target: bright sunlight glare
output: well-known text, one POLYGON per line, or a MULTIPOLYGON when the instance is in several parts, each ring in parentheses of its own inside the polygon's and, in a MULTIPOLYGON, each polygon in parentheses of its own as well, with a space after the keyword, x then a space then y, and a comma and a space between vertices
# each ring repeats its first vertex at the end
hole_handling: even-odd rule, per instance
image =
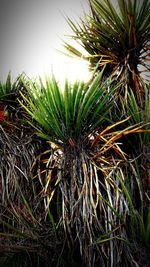
POLYGON ((43 62, 43 66, 41 70, 40 71, 41 76, 51 74, 50 71, 54 74, 57 80, 60 84, 62 86, 63 86, 66 79, 71 83, 73 83, 77 80, 81 80, 85 82, 88 82, 91 77, 91 74, 89 70, 88 63, 88 62, 82 59, 74 58, 70 58, 66 56, 60 55, 55 54, 51 59, 51 70, 50 67, 49 62, 43 62))
POLYGON ((45 49, 45 51, 42 51, 41 57, 38 52, 38 61, 32 61, 36 63, 31 65, 30 64, 30 69, 29 71, 29 67, 27 72, 29 76, 31 75, 35 77, 33 78, 38 78, 39 75, 42 79, 48 76, 50 77, 53 73, 56 79, 63 88, 64 84, 64 83, 66 79, 71 83, 73 84, 76 80, 80 80, 85 82, 89 81, 92 75, 92 74, 89 70, 89 65, 87 61, 82 59, 83 58, 77 58, 68 56, 60 52, 55 49, 48 51, 48 49, 45 49))
POLYGON ((89 82, 87 81, 89 80, 91 75, 90 74, 88 70, 88 67, 86 62, 82 60, 78 59, 72 59, 72 61, 67 63, 60 64, 59 69, 54 64, 53 69, 54 73, 56 78, 58 79, 59 83, 63 85, 66 79, 70 80, 69 81, 69 82, 73 83, 77 80, 81 80, 85 82, 89 82))
POLYGON ((0 11, 0 29, 1 37, 0 60, 0 79, 5 80, 9 71, 11 71, 12 76, 15 77, 23 72, 30 78, 35 78, 49 76, 53 73, 60 84, 63 84, 66 78, 72 83, 76 80, 82 80, 86 82, 90 79, 90 73, 88 69, 88 63, 81 59, 77 59, 69 57, 57 51, 67 52, 63 51, 63 41, 68 42, 68 37, 71 33, 71 30, 65 18, 67 16, 73 19, 78 20, 85 10, 88 10, 87 0, 79 0, 73 1, 57 0, 53 1, 47 0, 28 0, 24 1, 16 0, 10 1, 2 0, 2 5, 0 11))

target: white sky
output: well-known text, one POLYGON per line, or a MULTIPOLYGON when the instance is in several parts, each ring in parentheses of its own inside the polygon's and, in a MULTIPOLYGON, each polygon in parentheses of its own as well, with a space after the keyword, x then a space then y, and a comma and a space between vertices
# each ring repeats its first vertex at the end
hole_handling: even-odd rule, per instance
POLYGON ((5 79, 10 69, 14 77, 24 71, 30 78, 40 75, 51 73, 52 68, 59 80, 63 80, 67 76, 71 80, 75 80, 76 78, 85 79, 89 78, 89 75, 86 63, 82 61, 72 60, 58 53, 55 49, 63 50, 63 43, 61 39, 69 41, 69 37, 64 36, 72 33, 63 15, 66 15, 75 20, 82 16, 84 11, 88 12, 88 0, 0 0, 0 75, 0 79, 5 79))

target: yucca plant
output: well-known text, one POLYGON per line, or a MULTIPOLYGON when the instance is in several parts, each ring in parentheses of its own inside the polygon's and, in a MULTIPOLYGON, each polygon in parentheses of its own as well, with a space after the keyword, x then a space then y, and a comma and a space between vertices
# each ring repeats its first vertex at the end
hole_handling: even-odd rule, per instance
POLYGON ((0 81, 0 122, 4 129, 8 132, 15 132, 18 128, 23 126, 25 121, 24 118, 23 110, 21 110, 21 107, 17 99, 20 97, 20 91, 24 91, 24 89, 21 83, 21 79, 19 78, 24 77, 25 79, 25 75, 23 74, 18 75, 15 80, 12 77, 11 72, 9 72, 5 82, 0 81))
POLYGON ((55 166, 50 160, 52 152, 51 147, 33 134, 33 129, 27 128, 29 132, 23 132, 21 136, 15 130, 15 134, 8 132, 0 125, 0 158, 1 162, 0 175, 0 232, 1 245, 0 246, 0 266, 41 266, 42 263, 45 266, 49 266, 49 263, 55 266, 59 262, 65 262, 66 264, 67 258, 64 254, 65 241, 63 229, 59 227, 59 221, 61 221, 62 214, 57 209, 58 203, 54 203, 60 199, 56 194, 54 197, 56 180, 55 177, 55 166))
POLYGON ((73 55, 84 58, 90 61, 92 68, 94 68, 100 58, 99 69, 106 64, 105 72, 106 76, 112 73, 119 79, 123 79, 128 87, 129 85, 139 97, 140 103, 143 89, 141 81, 141 76, 140 74, 143 68, 149 72, 149 66, 148 62, 150 58, 150 46, 149 42, 150 36, 150 26, 149 22, 150 18, 150 1, 148 0, 139 1, 135 0, 117 0, 115 4, 110 0, 105 0, 101 1, 97 0, 89 0, 91 10, 90 14, 81 19, 80 23, 75 23, 68 17, 68 22, 74 33, 71 37, 79 42, 80 45, 87 51, 89 55, 85 55, 68 43, 65 43, 65 48, 73 55))
MULTIPOLYGON (((49 160, 50 170, 54 165, 56 170, 55 183, 55 189, 60 188, 62 196, 62 220, 66 234, 67 240, 70 247, 74 247, 76 242, 78 242, 83 262, 87 266, 93 266, 98 262, 102 262, 102 266, 114 266, 120 260, 121 256, 113 253, 113 248, 116 252, 119 246, 115 239, 115 245, 111 238, 107 240, 109 244, 99 245, 93 245, 97 234, 114 233, 116 225, 121 229, 121 220, 117 221, 113 214, 118 204, 121 208, 120 213, 123 213, 127 208, 123 195, 118 192, 117 202, 114 202, 115 194, 118 182, 114 179, 115 171, 118 166, 126 161, 126 156, 122 150, 118 141, 122 136, 141 131, 141 125, 134 125, 117 131, 117 127, 125 121, 130 119, 130 117, 126 118, 122 121, 111 124, 109 113, 114 101, 117 90, 120 84, 113 86, 112 91, 108 89, 112 82, 110 77, 104 82, 102 82, 104 68, 91 84, 85 84, 82 82, 77 82, 72 86, 67 80, 63 91, 53 76, 51 79, 47 78, 44 83, 40 78, 40 83, 31 81, 23 82, 28 92, 28 96, 22 95, 25 104, 22 105, 32 118, 28 121, 34 128, 39 136, 47 140, 51 146, 53 152, 49 160), (112 210, 107 204, 112 199, 112 210)), ((51 171, 48 181, 51 181, 53 176, 51 171)), ((47 193, 47 187, 45 187, 45 193, 47 193)), ((120 239, 121 243, 123 239, 124 235, 120 239)), ((120 246, 120 250, 125 246, 120 246)))
POLYGON ((140 173, 140 168, 139 164, 137 160, 133 161, 135 162, 130 163, 132 167, 132 173, 130 170, 130 174, 121 171, 118 175, 119 182, 125 196, 126 202, 127 200, 129 210, 125 224, 126 231, 130 245, 134 255, 134 257, 139 265, 137 266, 147 266, 149 263, 149 257, 150 235, 150 200, 147 194, 147 203, 145 202, 144 191, 142 187, 142 180, 143 178, 140 173), (124 179, 125 174, 129 178, 124 179), (134 193, 136 189, 136 198, 134 193), (134 189, 132 187, 134 181, 134 189), (137 182, 137 189, 135 186, 137 182), (144 259, 143 257, 144 254, 144 259), (135 182, 136 179, 136 183, 135 182))
MULTIPOLYGON (((120 98, 120 104, 121 102, 120 109, 118 113, 123 118, 131 115, 131 119, 125 122, 126 123, 126 127, 135 123, 141 123, 145 124, 145 131, 128 138, 129 143, 128 141, 127 147, 128 153, 132 154, 132 158, 137 158, 138 162, 140 175, 142 177, 141 182, 143 186, 143 193, 149 195, 150 190, 149 183, 150 176, 149 172, 150 160, 149 162, 150 142, 150 91, 150 87, 149 83, 145 82, 144 84, 143 82, 143 103, 142 108, 138 105, 136 97, 134 94, 133 90, 130 89, 127 94, 126 99, 126 101, 121 95, 120 98)), ((146 202, 148 205, 147 197, 145 197, 144 200, 146 206, 146 202)))
POLYGON ((13 102, 13 106, 15 104, 17 95, 18 95, 18 88, 17 79, 14 83, 12 80, 11 74, 10 71, 7 77, 6 82, 0 82, 0 121, 4 121, 8 116, 8 104, 10 104, 10 102, 13 102))
POLYGON ((66 261, 66 256, 64 259, 63 248, 65 247, 64 230, 59 228, 59 219, 61 222, 61 214, 57 214, 57 204, 55 204, 56 198, 59 202, 59 198, 55 195, 55 200, 52 202, 55 190, 55 178, 53 169, 56 167, 50 164, 51 150, 50 146, 33 134, 33 129, 28 128, 27 126, 28 132, 22 132, 21 137, 18 131, 13 133, 7 132, 1 125, 0 130, 0 159, 1 161, 0 178, 0 234, 1 243, 0 248, 0 266, 40 266, 43 264, 48 267, 50 263, 55 266, 59 262, 66 261), (55 207, 55 212, 53 217, 53 210, 55 207))
POLYGON ((11 75, 11 72, 9 72, 5 82, 0 81, 0 101, 7 101, 5 102, 12 100, 12 101, 17 99, 16 98, 15 96, 18 95, 18 86, 19 76, 14 82, 11 75))
POLYGON ((62 247, 65 245, 64 232, 61 228, 56 230, 55 222, 51 220, 52 216, 49 204, 49 213, 51 216, 46 216, 44 198, 38 191, 39 187, 39 183, 37 186, 37 181, 31 183, 26 183, 27 192, 26 193, 22 185, 23 183, 18 184, 17 190, 17 194, 16 198, 11 201, 7 201, 7 205, 1 203, 0 208, 1 215, 0 222, 1 227, 0 232, 1 243, 0 248, 0 259, 1 266, 39 266, 39 267, 43 264, 45 266, 53 266, 57 265, 58 261, 62 261, 63 259, 62 255, 63 251, 62 247), (35 186, 33 191, 32 184, 35 186), (3 256, 3 263, 1 260, 3 256))
MULTIPOLYGON (((39 252, 43 262, 45 256, 42 254, 45 249, 41 242, 41 233, 46 235, 47 231, 55 234, 54 227, 52 224, 52 216, 50 212, 50 200, 47 211, 45 207, 48 200, 45 196, 42 195, 43 186, 46 184, 47 172, 41 174, 41 164, 44 157, 42 154, 44 146, 44 142, 36 138, 32 129, 25 122, 25 114, 17 99, 21 97, 19 92, 24 89, 20 79, 21 75, 13 82, 13 80, 9 72, 6 82, 1 82, 0 85, 0 159, 1 163, 0 172, 0 235, 1 242, 0 249, 0 266, 7 266, 34 266, 32 265, 40 266, 40 264, 35 256, 39 252), (48 220, 49 227, 46 222, 48 212, 51 217, 51 221, 48 220), (38 246, 35 245, 36 241, 39 241, 38 246), (41 219, 44 222, 41 224, 41 219), (3 264, 1 260, 3 257, 3 264), (34 258, 33 264, 31 263, 34 258)), ((50 241, 46 246, 49 248, 50 241)), ((55 241, 53 245, 55 248, 55 241)))
POLYGON ((146 131, 140 135, 139 136, 139 150, 142 150, 144 146, 146 146, 150 145, 150 100, 150 85, 147 81, 143 82, 143 107, 141 108, 138 104, 136 97, 134 94, 133 90, 131 88, 127 93, 126 100, 120 96, 121 102, 120 110, 119 113, 126 117, 127 116, 131 116, 131 120, 129 121, 131 125, 135 123, 141 123, 141 122, 145 123, 145 129, 147 129, 147 131, 146 131))
POLYGON ((20 77, 23 77, 23 75, 18 76, 14 82, 9 72, 6 82, 0 83, 0 133, 0 158, 1 162, 0 175, 0 199, 2 203, 7 205, 7 201, 13 201, 16 195, 17 182, 24 184, 24 188, 26 187, 25 185, 28 181, 28 177, 31 177, 31 168, 32 164, 35 159, 37 151, 40 147, 41 141, 34 138, 34 141, 32 138, 33 134, 33 130, 29 128, 25 121, 25 115, 21 106, 18 101, 18 99, 20 96, 20 92, 24 89, 21 83, 20 77))

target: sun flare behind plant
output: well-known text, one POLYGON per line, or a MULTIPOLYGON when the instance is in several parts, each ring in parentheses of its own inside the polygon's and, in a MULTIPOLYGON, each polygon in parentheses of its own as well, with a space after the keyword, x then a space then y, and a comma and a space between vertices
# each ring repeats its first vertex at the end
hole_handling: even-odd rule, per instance
POLYGON ((90 71, 89 72, 89 67, 88 62, 84 60, 81 58, 74 58, 64 57, 63 55, 58 58, 56 57, 55 56, 55 61, 53 62, 52 69, 55 76, 58 81, 59 81, 61 87, 62 86, 63 86, 65 82, 65 80, 69 78, 70 83, 74 84, 76 80, 84 80, 82 81, 87 82, 91 79, 92 75, 90 71))

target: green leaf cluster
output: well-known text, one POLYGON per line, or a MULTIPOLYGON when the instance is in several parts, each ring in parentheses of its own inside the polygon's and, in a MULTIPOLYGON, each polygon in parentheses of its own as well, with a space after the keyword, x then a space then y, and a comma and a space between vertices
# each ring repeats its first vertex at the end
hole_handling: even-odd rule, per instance
POLYGON ((6 101, 4 102, 12 101, 10 102, 16 101, 17 97, 19 94, 19 79, 20 75, 14 82, 12 79, 11 72, 9 72, 5 82, 0 81, 0 100, 1 102, 6 101))
POLYGON ((109 86, 111 83, 111 78, 108 78, 106 82, 101 82, 103 70, 93 81, 90 85, 88 85, 81 81, 77 81, 72 85, 67 81, 65 82, 64 91, 58 84, 54 76, 52 79, 46 78, 45 84, 40 78, 40 85, 36 82, 29 81, 28 83, 24 83, 29 95, 29 98, 22 94, 22 95, 27 105, 23 105, 27 111, 38 124, 42 126, 42 131, 37 125, 38 134, 50 141, 54 142, 59 145, 64 146, 69 142, 74 146, 81 146, 88 136, 94 132, 103 122, 104 120, 108 121, 108 114, 113 104, 115 95, 115 91, 119 85, 115 86, 112 91, 108 91, 109 86))
POLYGON ((127 84, 135 88, 139 92, 139 79, 140 73, 139 66, 141 65, 148 71, 150 70, 148 62, 150 59, 150 17, 150 1, 148 0, 139 1, 135 0, 117 0, 116 5, 110 0, 89 0, 91 10, 91 14, 81 19, 80 23, 74 23, 69 17, 67 20, 73 32, 71 38, 77 40, 88 54, 87 56, 82 53, 70 44, 65 42, 64 45, 70 54, 89 60, 93 69, 101 57, 101 60, 99 66, 100 69, 106 64, 105 74, 116 73, 120 77, 126 80, 127 84))

